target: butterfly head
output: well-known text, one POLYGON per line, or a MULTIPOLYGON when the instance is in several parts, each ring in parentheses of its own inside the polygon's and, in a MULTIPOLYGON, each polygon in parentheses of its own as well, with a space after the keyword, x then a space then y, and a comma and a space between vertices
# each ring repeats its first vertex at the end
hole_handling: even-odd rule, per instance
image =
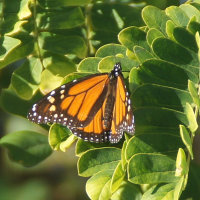
POLYGON ((121 63, 116 63, 114 66, 113 70, 111 72, 112 75, 116 77, 120 75, 119 74, 121 71, 122 70, 121 63))

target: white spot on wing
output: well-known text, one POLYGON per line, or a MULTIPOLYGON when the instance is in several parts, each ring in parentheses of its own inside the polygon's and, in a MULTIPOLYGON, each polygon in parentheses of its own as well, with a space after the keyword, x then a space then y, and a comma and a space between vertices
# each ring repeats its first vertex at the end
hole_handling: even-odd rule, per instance
POLYGON ((55 93, 54 89, 53 91, 51 91, 50 95, 54 95, 55 93))
POLYGON ((47 98, 50 103, 54 103, 55 102, 55 98, 51 96, 47 96, 49 97, 47 98))
POLYGON ((56 110, 56 106, 54 105, 52 105, 49 109, 49 111, 55 111, 56 110))

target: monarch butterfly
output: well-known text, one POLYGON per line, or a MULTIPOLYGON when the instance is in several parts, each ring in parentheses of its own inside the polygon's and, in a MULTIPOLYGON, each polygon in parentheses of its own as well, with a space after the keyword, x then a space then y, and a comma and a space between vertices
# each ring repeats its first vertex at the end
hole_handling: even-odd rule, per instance
POLYGON ((113 70, 109 73, 99 73, 86 76, 63 85, 52 91, 32 106, 28 113, 28 119, 33 122, 38 124, 51 122, 52 123, 58 123, 68 127, 72 132, 75 135, 83 139, 83 140, 97 143, 109 141, 112 143, 117 143, 122 137, 124 130, 132 134, 134 133, 134 118, 130 99, 126 88, 121 70, 122 70, 120 63, 115 63, 113 70))

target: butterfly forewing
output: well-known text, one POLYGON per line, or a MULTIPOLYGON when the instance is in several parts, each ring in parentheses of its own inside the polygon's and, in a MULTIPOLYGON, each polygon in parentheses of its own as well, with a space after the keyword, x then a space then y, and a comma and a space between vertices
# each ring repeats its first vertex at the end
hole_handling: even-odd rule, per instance
POLYGON ((94 117, 97 111, 99 110, 103 103, 107 93, 107 87, 109 78, 107 74, 98 74, 94 75, 90 75, 86 77, 81 78, 76 81, 68 83, 52 91, 41 99, 35 104, 33 106, 28 113, 28 119, 33 122, 40 124, 41 123, 59 123, 66 126, 79 127, 83 127, 87 126, 94 117))
POLYGON ((115 105, 113 109, 113 115, 112 119, 111 132, 109 140, 113 143, 115 143, 119 141, 122 137, 124 131, 129 132, 127 133, 133 134, 134 132, 134 118, 131 103, 130 98, 123 79, 122 75, 121 74, 118 78, 116 90, 115 105))

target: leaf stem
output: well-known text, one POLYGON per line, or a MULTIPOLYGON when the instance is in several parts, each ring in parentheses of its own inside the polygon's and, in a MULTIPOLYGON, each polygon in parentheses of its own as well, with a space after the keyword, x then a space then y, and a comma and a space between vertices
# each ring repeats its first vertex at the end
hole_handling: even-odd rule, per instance
POLYGON ((91 5, 86 5, 85 8, 85 22, 86 38, 86 43, 88 48, 86 57, 88 57, 88 55, 95 52, 95 49, 94 51, 93 47, 90 42, 89 37, 90 39, 91 30, 90 23, 91 25, 90 21, 91 9, 91 5))
POLYGON ((34 27, 33 36, 35 37, 37 52, 38 52, 37 54, 44 69, 43 61, 40 49, 38 38, 39 38, 38 35, 39 37, 38 29, 36 21, 37 13, 37 0, 32 1, 34 2, 33 5, 33 15, 34 27))

